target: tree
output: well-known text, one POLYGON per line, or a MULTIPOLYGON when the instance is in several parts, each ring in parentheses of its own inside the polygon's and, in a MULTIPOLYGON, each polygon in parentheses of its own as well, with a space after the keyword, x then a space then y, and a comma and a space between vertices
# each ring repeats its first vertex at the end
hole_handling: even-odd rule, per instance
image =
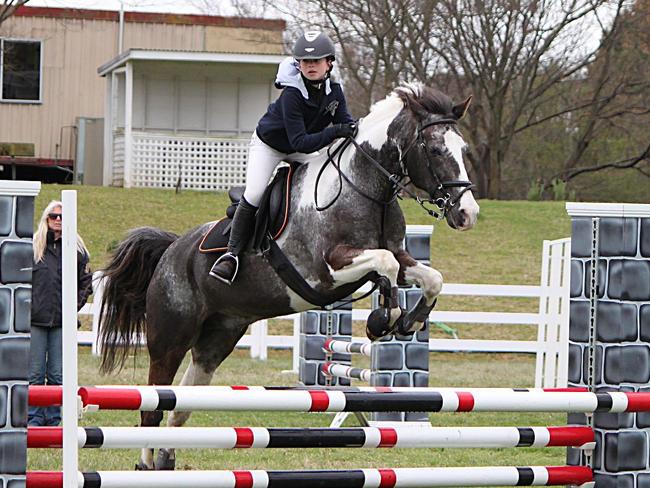
MULTIPOLYGON (((428 37, 432 51, 442 58, 455 84, 470 87, 476 99, 468 127, 473 150, 468 154, 477 175, 481 197, 502 198, 503 165, 509 158, 512 144, 517 134, 579 110, 593 112, 592 119, 597 119, 603 97, 604 83, 600 83, 601 93, 575 107, 556 103, 563 92, 557 88, 580 77, 595 61, 599 52, 609 39, 605 24, 616 24, 624 8, 624 1, 575 0, 567 1, 544 0, 511 1, 503 0, 437 0, 433 6, 438 27, 428 37), (600 46, 589 46, 589 29, 592 35, 603 39, 600 46), (554 113, 545 112, 545 108, 550 105, 558 107, 554 113), (609 15, 612 20, 603 20, 609 15)), ((593 135, 587 130, 585 141, 593 135)), ((575 140, 576 151, 581 142, 575 140)))
POLYGON ((441 89, 457 99, 472 93, 475 99, 462 129, 470 145, 471 177, 478 184, 480 197, 499 198, 516 195, 504 192, 504 180, 518 178, 529 184, 534 173, 546 188, 555 180, 568 181, 596 167, 620 166, 646 160, 645 145, 633 154, 609 154, 611 158, 594 165, 591 151, 614 126, 633 119, 638 124, 642 113, 639 97, 648 93, 648 83, 632 70, 633 64, 647 65, 647 57, 637 56, 624 62, 619 55, 622 43, 631 39, 629 18, 632 7, 647 6, 634 18, 648 18, 647 2, 627 0, 310 0, 258 1, 291 21, 294 30, 318 26, 328 31, 340 46, 339 60, 351 106, 356 116, 365 113, 373 101, 383 97, 402 80, 418 80, 441 89), (529 163, 531 169, 528 175, 515 165, 520 155, 534 152, 521 147, 526 140, 555 145, 556 157, 551 164, 543 156, 529 163), (552 133, 552 141, 543 137, 552 133))
POLYGON ((26 4, 30 0, 3 0, 0 4, 0 25, 15 12, 16 9, 21 6, 26 4))
POLYGON ((563 167, 550 178, 567 182, 583 175, 609 169, 631 169, 646 177, 650 177, 650 138, 646 129, 650 123, 650 33, 650 5, 646 2, 636 2, 631 9, 619 15, 606 33, 595 61, 591 66, 582 91, 589 102, 586 113, 576 110, 575 132, 573 149, 564 162, 563 167), (614 154, 603 156, 603 149, 591 150, 595 143, 603 141, 616 142, 622 147, 614 154))

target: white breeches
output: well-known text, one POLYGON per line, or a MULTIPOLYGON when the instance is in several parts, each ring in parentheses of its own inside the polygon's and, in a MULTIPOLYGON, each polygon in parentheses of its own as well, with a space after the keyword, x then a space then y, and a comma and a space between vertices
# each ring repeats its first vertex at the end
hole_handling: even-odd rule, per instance
POLYGON ((276 150, 261 141, 255 131, 250 140, 246 176, 246 188, 244 194, 246 201, 257 207, 273 173, 277 165, 282 161, 286 160, 304 162, 311 158, 313 158, 314 154, 294 153, 286 154, 276 150))

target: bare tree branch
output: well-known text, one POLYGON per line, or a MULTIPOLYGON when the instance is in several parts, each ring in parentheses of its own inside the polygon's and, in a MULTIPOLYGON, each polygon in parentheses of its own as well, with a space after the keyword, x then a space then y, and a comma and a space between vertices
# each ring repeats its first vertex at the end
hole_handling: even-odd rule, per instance
POLYGON ((4 0, 0 5, 0 24, 1 24, 14 13, 17 8, 21 6, 26 4, 29 0, 4 0))
POLYGON ((611 162, 573 169, 567 169, 552 176, 549 181, 560 179, 564 181, 568 181, 582 174, 600 171, 606 169, 627 169, 634 168, 646 176, 650 177, 650 174, 648 174, 640 168, 637 167, 638 164, 643 162, 650 163, 650 143, 640 154, 633 157, 614 162, 611 162))

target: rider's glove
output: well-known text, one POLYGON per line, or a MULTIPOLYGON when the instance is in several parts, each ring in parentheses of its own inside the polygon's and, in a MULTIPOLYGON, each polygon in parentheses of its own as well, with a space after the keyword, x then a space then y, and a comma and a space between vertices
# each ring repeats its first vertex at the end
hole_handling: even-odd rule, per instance
POLYGON ((341 138, 354 137, 356 130, 356 123, 344 123, 342 124, 336 124, 333 126, 334 132, 336 138, 341 138))

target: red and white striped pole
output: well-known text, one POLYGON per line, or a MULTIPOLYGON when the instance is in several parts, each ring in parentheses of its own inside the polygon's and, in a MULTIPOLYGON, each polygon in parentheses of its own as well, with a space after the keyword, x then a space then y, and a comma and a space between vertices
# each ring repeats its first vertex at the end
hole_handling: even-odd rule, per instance
MULTIPOLYGON (((318 486, 322 488, 340 488, 345 485, 366 488, 425 488, 445 486, 542 486, 574 485, 593 488, 593 474, 590 468, 577 466, 496 467, 430 468, 364 469, 353 470, 279 471, 248 470, 228 471, 106 471, 79 473, 79 488, 177 488, 181 486, 191 486, 195 488, 271 488, 285 485, 289 483, 293 486, 318 486)), ((61 474, 56 472, 27 472, 27 488, 61 488, 61 474)))
POLYGON ((366 382, 370 382, 371 376, 371 370, 367 369, 355 368, 340 364, 329 362, 323 364, 322 371, 324 375, 343 378, 356 379, 366 382))
POLYGON ((101 409, 137 410, 146 411, 162 410, 189 411, 200 410, 233 411, 356 412, 372 411, 467 412, 471 411, 498 412, 606 412, 613 413, 650 411, 650 392, 589 392, 499 389, 438 389, 430 388, 408 389, 356 388, 340 390, 258 389, 243 387, 226 388, 166 387, 141 386, 125 388, 83 387, 78 390, 85 406, 96 406, 101 409))
MULTIPOLYGON (((168 428, 145 429, 136 427, 87 427, 78 429, 77 438, 79 448, 220 448, 225 449, 246 448, 475 448, 549 447, 558 446, 570 446, 585 449, 593 449, 595 440, 593 430, 588 427, 438 427, 414 428, 410 426, 394 427, 328 428, 278 428, 246 427, 168 428)), ((60 448, 62 444, 62 429, 58 427, 29 427, 27 437, 28 448, 60 448)))
POLYGON ((370 342, 366 343, 341 341, 333 339, 327 339, 323 346, 324 351, 333 353, 350 354, 360 354, 364 356, 370 357, 372 345, 370 342))

